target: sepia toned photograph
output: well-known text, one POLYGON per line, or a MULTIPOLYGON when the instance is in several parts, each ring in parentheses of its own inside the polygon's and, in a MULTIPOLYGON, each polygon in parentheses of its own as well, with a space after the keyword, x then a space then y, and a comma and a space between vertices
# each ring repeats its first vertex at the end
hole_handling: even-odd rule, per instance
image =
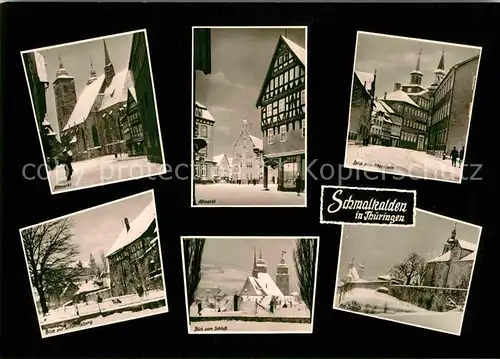
POLYGON ((135 31, 26 51, 21 53, 49 183, 52 194, 162 174, 166 172, 146 31, 135 31))
POLYGON ((192 186, 192 206, 235 206, 305 207, 307 203, 306 189, 307 147, 306 113, 307 61, 307 27, 215 27, 211 28, 193 27, 193 101, 192 186))
POLYGON ((152 190, 21 229, 20 233, 42 338, 131 320, 168 312, 163 269, 156 214, 154 194, 152 190))
POLYGON ((416 227, 371 227, 343 225, 335 295, 333 308, 340 310, 455 335, 460 335, 474 268, 482 227, 456 220, 433 213, 417 209, 416 227))
POLYGON ((344 164, 347 168, 456 183, 461 184, 468 138, 482 48, 472 46, 364 32, 358 31, 352 85, 347 144, 344 164))
POLYGON ((312 333, 313 324, 319 238, 277 237, 182 237, 182 243, 188 327, 189 334, 223 334, 312 333))

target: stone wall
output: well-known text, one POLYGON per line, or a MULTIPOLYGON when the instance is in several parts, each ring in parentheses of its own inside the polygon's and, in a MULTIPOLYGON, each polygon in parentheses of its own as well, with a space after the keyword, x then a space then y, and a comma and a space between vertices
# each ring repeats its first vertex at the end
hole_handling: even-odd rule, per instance
POLYGON ((408 302, 428 310, 439 311, 445 311, 450 309, 446 305, 449 298, 459 305, 463 305, 467 295, 467 289, 445 288, 436 287, 418 286, 393 285, 388 286, 390 295, 406 302, 408 302))

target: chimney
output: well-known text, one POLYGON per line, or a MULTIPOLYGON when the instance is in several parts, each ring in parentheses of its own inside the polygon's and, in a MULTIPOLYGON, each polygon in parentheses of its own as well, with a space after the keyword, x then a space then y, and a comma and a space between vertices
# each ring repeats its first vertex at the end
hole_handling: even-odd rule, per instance
POLYGON ((124 218, 124 225, 127 232, 129 232, 130 228, 130 226, 128 218, 124 218))
POLYGON ((384 95, 384 100, 386 100, 387 94, 387 92, 385 92, 384 95))
POLYGON ((397 91, 401 90, 401 83, 394 83, 394 91, 397 91))

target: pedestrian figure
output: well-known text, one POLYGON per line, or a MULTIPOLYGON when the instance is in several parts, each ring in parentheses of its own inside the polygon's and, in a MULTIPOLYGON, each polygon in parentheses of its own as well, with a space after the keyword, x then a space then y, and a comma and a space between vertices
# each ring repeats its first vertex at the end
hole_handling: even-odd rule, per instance
POLYGON ((202 302, 198 300, 198 315, 201 316, 202 308, 202 302))
POLYGON ((453 149, 450 154, 451 156, 452 162, 452 166, 455 167, 456 167, 457 161, 457 157, 458 159, 459 154, 456 148, 457 147, 453 147, 453 149))
POLYGON ((459 153, 459 162, 458 160, 459 168, 460 168, 462 164, 464 157, 464 146, 462 146, 462 148, 459 153))
POLYGON ((272 184, 275 184, 275 176, 273 176, 272 179, 272 184))
POLYGON ((257 182, 257 181, 255 178, 253 181, 254 186, 256 186, 257 182))
POLYGON ((300 174, 298 174, 296 179, 295 182, 295 187, 297 194, 297 196, 300 196, 301 188, 301 179, 300 174))
POLYGON ((270 312, 273 313, 274 313, 274 303, 275 305, 274 300, 274 298, 272 298, 270 302, 270 312))
POLYGON ((72 153, 70 150, 66 150, 66 147, 63 151, 63 164, 65 168, 66 176, 67 181, 71 181, 71 179, 73 172, 72 161, 73 161, 72 157, 72 153))
POLYGON ((114 156, 116 160, 118 157, 117 153, 115 151, 114 156))

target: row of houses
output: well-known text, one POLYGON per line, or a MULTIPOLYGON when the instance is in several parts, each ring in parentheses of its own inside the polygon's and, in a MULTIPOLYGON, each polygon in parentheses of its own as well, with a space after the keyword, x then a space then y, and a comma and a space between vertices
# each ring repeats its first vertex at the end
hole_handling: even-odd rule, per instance
MULTIPOLYGON (((305 151, 306 133, 306 50, 286 37, 282 35, 278 39, 274 52, 270 58, 269 66, 264 76, 261 89, 256 96, 256 106, 259 110, 261 137, 249 133, 247 121, 243 119, 241 131, 236 138, 230 154, 214 155, 213 148, 215 120, 205 106, 195 101, 194 108, 194 166, 195 182, 210 182, 222 180, 250 182, 257 181, 267 188, 269 183, 277 184, 278 191, 294 191, 296 178, 305 179, 306 173, 305 151)), ((195 72, 200 71, 207 75, 211 73, 210 29, 195 29, 195 72)))
POLYGON ((359 144, 366 143, 404 148, 426 152, 440 157, 445 154, 449 155, 454 146, 458 149, 465 145, 470 118, 479 60, 479 55, 472 57, 454 65, 446 72, 445 68, 443 51, 435 72, 435 78, 432 84, 426 87, 422 85, 423 74, 420 70, 420 54, 415 68, 410 74, 410 84, 394 83, 393 92, 384 94, 383 98, 376 97, 375 92, 377 73, 354 71, 353 82, 349 131, 349 141, 359 144))

